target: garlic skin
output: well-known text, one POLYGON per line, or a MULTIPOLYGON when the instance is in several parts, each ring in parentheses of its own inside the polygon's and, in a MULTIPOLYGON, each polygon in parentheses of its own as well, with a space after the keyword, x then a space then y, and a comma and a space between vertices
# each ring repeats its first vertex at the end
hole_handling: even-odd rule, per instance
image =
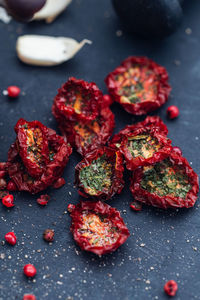
POLYGON ((58 65, 74 57, 77 52, 86 44, 91 44, 92 42, 85 39, 79 43, 75 40, 71 38, 61 37, 56 37, 37 35, 25 35, 19 37, 16 44, 16 49, 18 57, 21 61, 27 64, 41 66, 53 66, 58 65))
POLYGON ((50 23, 54 21, 57 17, 60 14, 64 11, 71 2, 73 0, 47 0, 46 3, 42 9, 35 14, 32 20, 43 20, 43 19, 48 23, 50 23))

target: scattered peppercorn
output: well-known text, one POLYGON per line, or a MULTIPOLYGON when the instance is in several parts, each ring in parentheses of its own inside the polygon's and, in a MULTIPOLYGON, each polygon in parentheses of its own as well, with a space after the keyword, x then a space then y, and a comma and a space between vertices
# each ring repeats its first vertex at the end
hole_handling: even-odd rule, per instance
POLYGON ((17 189, 16 185, 13 181, 9 181, 7 185, 7 190, 10 191, 16 191, 17 189))
POLYGON ((67 210, 70 214, 75 208, 75 205, 73 204, 69 204, 67 208, 67 210))
POLYGON ((141 211, 142 209, 142 204, 137 201, 135 201, 130 204, 130 208, 135 211, 141 211))
POLYGON ((169 106, 167 109, 167 114, 170 119, 173 119, 178 117, 179 115, 179 110, 177 106, 171 105, 173 106, 169 106))
POLYGON ((23 296, 23 300, 36 300, 36 297, 32 294, 26 294, 23 296))
POLYGON ((24 266, 23 271, 24 269, 24 274, 28 277, 34 277, 36 275, 37 271, 34 265, 30 264, 28 264, 24 266))
POLYGON ((14 199, 13 195, 9 194, 5 196, 4 196, 2 200, 2 204, 7 207, 10 208, 14 206, 14 199))
POLYGON ((9 86, 7 89, 8 95, 9 97, 14 98, 18 97, 21 91, 19 87, 15 86, 9 86))
POLYGON ((65 185, 66 182, 64 178, 60 177, 62 178, 60 178, 54 183, 53 187, 57 189, 58 188, 63 187, 61 186, 65 185))
POLYGON ((169 281, 165 283, 164 288, 165 293, 170 296, 175 296, 178 289, 178 285, 177 284, 174 280, 169 280, 169 281))
POLYGON ((46 194, 47 195, 42 195, 37 199, 37 203, 40 205, 44 206, 47 205, 48 201, 49 203, 50 197, 50 196, 46 194))
POLYGON ((46 229, 43 233, 43 239, 48 242, 52 242, 54 239, 54 230, 50 229, 46 229))
POLYGON ((9 232, 5 235, 5 239, 7 243, 13 246, 16 244, 17 240, 17 238, 14 232, 9 232))

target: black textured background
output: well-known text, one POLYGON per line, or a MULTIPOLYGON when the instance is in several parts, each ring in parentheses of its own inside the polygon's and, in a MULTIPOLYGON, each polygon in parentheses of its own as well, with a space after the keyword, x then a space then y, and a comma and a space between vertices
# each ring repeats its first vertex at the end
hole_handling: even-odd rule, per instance
MULTIPOLYGON (((24 293, 34 293, 39 300, 48 299, 52 300, 61 299, 128 299, 168 299, 162 290, 166 280, 173 279, 178 282, 179 288, 176 299, 200 299, 200 240, 199 231, 200 227, 198 201, 194 209, 170 211, 166 212, 146 206, 139 214, 129 210, 129 204, 132 199, 129 189, 129 182, 127 173, 126 187, 121 194, 108 202, 121 211, 124 219, 131 233, 127 243, 114 253, 100 258, 92 254, 84 253, 75 245, 69 231, 70 218, 66 211, 68 202, 77 203, 79 198, 76 189, 73 188, 74 168, 81 157, 75 153, 71 157, 64 174, 67 184, 59 190, 50 190, 51 199, 47 207, 40 208, 35 201, 37 197, 22 193, 15 193, 15 207, 9 210, 0 205, 0 239, 4 240, 4 234, 13 229, 19 240, 16 246, 0 245, 0 300, 22 299, 24 293), (23 265, 32 262, 37 268, 38 273, 34 280, 27 280, 23 274, 23 265), (48 246, 42 239, 42 233, 45 228, 55 229, 55 242, 48 246)), ((162 41, 143 41, 120 31, 121 27, 109 0, 74 0, 65 13, 49 26, 42 22, 25 25, 13 22, 7 25, 0 22, 0 161, 6 161, 8 149, 15 137, 13 128, 20 116, 30 121, 36 119, 57 130, 56 124, 51 113, 51 105, 57 89, 70 75, 94 82, 105 92, 104 77, 129 55, 147 55, 167 68, 173 90, 168 103, 157 112, 167 124, 174 144, 181 147, 184 154, 198 174, 200 170, 199 148, 200 100, 200 0, 186 1, 184 21, 178 31, 170 37, 162 41), (15 51, 16 38, 22 34, 45 34, 72 37, 80 41, 84 38, 91 39, 94 44, 85 46, 74 59, 60 66, 52 68, 43 68, 27 66, 18 61, 15 51), (2 94, 8 85, 15 85, 21 87, 23 93, 18 100, 11 100, 2 94), (165 109, 170 104, 179 105, 180 117, 172 122, 166 119, 165 109), (191 28, 192 32, 185 29, 191 28)), ((115 103, 112 107, 116 117, 116 131, 137 120, 123 110, 115 103)))

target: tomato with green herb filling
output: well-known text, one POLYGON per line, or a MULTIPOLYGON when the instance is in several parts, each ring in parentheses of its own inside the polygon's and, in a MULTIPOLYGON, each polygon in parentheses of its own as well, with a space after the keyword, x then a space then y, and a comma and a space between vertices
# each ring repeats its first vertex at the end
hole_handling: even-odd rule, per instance
POLYGON ((17 135, 16 141, 11 146, 8 155, 8 160, 7 164, 8 174, 10 178, 15 185, 17 190, 22 191, 27 191, 34 194, 39 192, 54 184, 62 175, 65 167, 68 161, 69 156, 72 151, 71 147, 65 142, 63 138, 57 135, 54 130, 46 127, 37 121, 30 122, 20 119, 15 128, 17 135), (37 139, 34 140, 32 130, 35 134, 33 128, 37 130, 39 126, 44 140, 40 141, 41 133, 37 134, 37 139), (47 161, 41 160, 36 160, 35 156, 37 152, 45 157, 47 161), (31 144, 36 149, 30 153, 26 151, 31 144), (45 147, 41 144, 38 142, 45 143, 45 147), (40 173, 36 169, 40 167, 40 173), (27 132, 31 127, 31 132, 27 132))
POLYGON ((136 57, 132 56, 123 61, 120 66, 108 75, 105 80, 109 92, 113 99, 121 104, 127 112, 137 115, 145 114, 156 109, 162 105, 166 102, 169 95, 171 89, 168 83, 168 76, 167 72, 165 68, 157 64, 153 61, 145 57, 136 57))
POLYGON ((178 207, 186 207, 186 208, 194 206, 196 201, 199 188, 198 177, 197 175, 190 166, 186 159, 172 151, 170 155, 162 161, 158 162, 151 166, 145 166, 138 169, 134 172, 130 188, 132 193, 135 200, 143 202, 150 205, 156 206, 161 208, 178 207))
POLYGON ((123 175, 124 168, 123 167, 123 161, 122 156, 120 152, 110 148, 105 147, 95 149, 91 152, 87 153, 83 160, 76 166, 75 171, 75 185, 79 188, 79 192, 82 196, 87 197, 91 197, 100 199, 107 200, 117 193, 119 194, 124 186, 123 175))
POLYGON ((71 77, 58 91, 58 93, 54 100, 53 109, 54 112, 57 112, 57 114, 61 114, 66 120, 74 121, 78 121, 89 122, 93 120, 97 117, 99 108, 100 107, 103 95, 101 91, 98 88, 95 83, 91 83, 71 77))
POLYGON ((156 116, 147 116, 144 121, 140 122, 130 125, 125 126, 125 128, 120 131, 118 132, 120 133, 115 134, 109 143, 109 146, 114 147, 120 148, 123 138, 129 136, 134 136, 136 130, 137 130, 140 128, 150 129, 153 128, 161 134, 165 136, 167 136, 168 132, 167 126, 164 124, 160 117, 156 116))
POLYGON ((121 245, 125 242, 129 235, 129 232, 122 219, 119 212, 114 208, 100 201, 96 202, 84 201, 72 208, 71 215, 72 220, 71 231, 75 240, 82 250, 90 251, 98 255, 105 254, 114 251, 121 245))

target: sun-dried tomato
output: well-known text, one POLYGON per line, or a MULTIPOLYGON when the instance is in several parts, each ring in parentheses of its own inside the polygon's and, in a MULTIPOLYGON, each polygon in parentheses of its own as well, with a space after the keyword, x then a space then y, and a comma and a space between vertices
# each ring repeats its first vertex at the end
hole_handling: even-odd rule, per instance
POLYGON ((173 208, 184 207, 188 208, 194 206, 195 202, 196 202, 199 189, 199 183, 197 174, 193 170, 186 159, 180 155, 175 152, 171 152, 171 154, 166 158, 162 161, 155 164, 151 166, 146 166, 139 168, 134 172, 130 188, 134 198, 136 201, 140 201, 146 204, 151 205, 165 209, 172 207, 173 208))
POLYGON ((144 121, 140 122, 130 125, 124 126, 126 127, 119 132, 119 133, 114 135, 112 139, 109 143, 110 146, 114 146, 118 148, 121 146, 121 143, 124 137, 134 135, 135 131, 139 129, 140 128, 144 128, 148 129, 153 128, 161 134, 166 136, 168 134, 168 130, 166 125, 163 122, 160 117, 156 116, 147 116, 144 121))
MULTIPOLYGON (((41 168, 43 172, 39 176, 37 171, 37 177, 33 177, 34 169, 34 159, 32 165, 30 164, 29 155, 25 150, 27 150, 27 144, 21 152, 19 147, 23 147, 23 143, 19 146, 18 134, 15 143, 11 145, 8 155, 8 173, 10 178, 15 184, 18 190, 23 191, 27 191, 34 194, 39 192, 45 189, 49 186, 51 186, 62 176, 64 168, 68 161, 69 156, 72 151, 71 147, 66 143, 62 137, 58 136, 54 130, 48 128, 43 125, 40 125, 40 129, 43 127, 42 133, 46 132, 45 133, 44 139, 47 140, 48 154, 48 161, 46 164, 42 163, 41 168), (29 173, 30 169, 32 170, 31 174, 29 173), (25 155, 29 158, 24 157, 25 155)), ((41 154, 40 150, 37 146, 33 153, 35 157, 39 156, 41 154)), ((36 169, 41 165, 35 162, 35 167, 36 169)), ((29 129, 29 123, 33 123, 25 121, 24 125, 26 122, 29 129)))
POLYGON ((121 104, 127 112, 137 115, 145 114, 158 108, 166 102, 168 98, 171 88, 168 83, 168 74, 165 68, 159 65, 150 59, 146 57, 135 57, 131 56, 124 60, 119 67, 118 67, 106 77, 105 81, 109 92, 113 99, 121 104))
POLYGON ((66 120, 75 121, 80 121, 89 122, 93 120, 97 117, 99 108, 100 107, 103 95, 95 83, 91 83, 71 77, 58 91, 58 93, 54 100, 53 109, 57 114, 61 114, 66 120))
POLYGON ((71 214, 72 220, 71 231, 76 242, 80 247, 83 250, 92 252, 98 255, 109 253, 114 251, 126 241, 130 234, 125 224, 118 211, 110 206, 100 201, 96 202, 86 201, 82 201, 72 210, 71 214))
POLYGON ((154 163, 162 160, 171 152, 172 148, 171 144, 171 140, 165 136, 161 134, 153 127, 147 128, 140 128, 135 130, 134 134, 128 135, 123 139, 121 145, 120 150, 125 157, 126 165, 127 169, 131 170, 135 170, 137 168, 141 166, 145 166, 154 164, 154 163))
POLYGON ((16 144, 18 148, 19 154, 24 165, 25 165, 29 175, 35 178, 40 177, 44 171, 45 167, 49 163, 50 159, 48 143, 47 135, 48 129, 43 124, 38 121, 28 122, 24 119, 20 119, 17 123, 15 127, 15 131, 17 135, 17 139, 16 144))
POLYGON ((91 152, 87 153, 83 160, 76 166, 75 171, 75 185, 79 188, 79 192, 82 196, 87 197, 104 200, 107 200, 117 193, 121 193, 124 185, 123 174, 124 169, 123 164, 123 158, 120 152, 110 148, 106 147, 102 147, 96 149, 91 152))
POLYGON ((80 122, 82 121, 77 122, 73 122, 67 121, 63 118, 62 118, 54 112, 54 115, 58 121, 59 127, 63 135, 72 146, 76 148, 79 153, 84 156, 88 152, 89 152, 99 146, 104 146, 112 134, 115 125, 114 116, 112 112, 109 107, 105 107, 100 110, 99 114, 96 119, 88 123, 80 122))

